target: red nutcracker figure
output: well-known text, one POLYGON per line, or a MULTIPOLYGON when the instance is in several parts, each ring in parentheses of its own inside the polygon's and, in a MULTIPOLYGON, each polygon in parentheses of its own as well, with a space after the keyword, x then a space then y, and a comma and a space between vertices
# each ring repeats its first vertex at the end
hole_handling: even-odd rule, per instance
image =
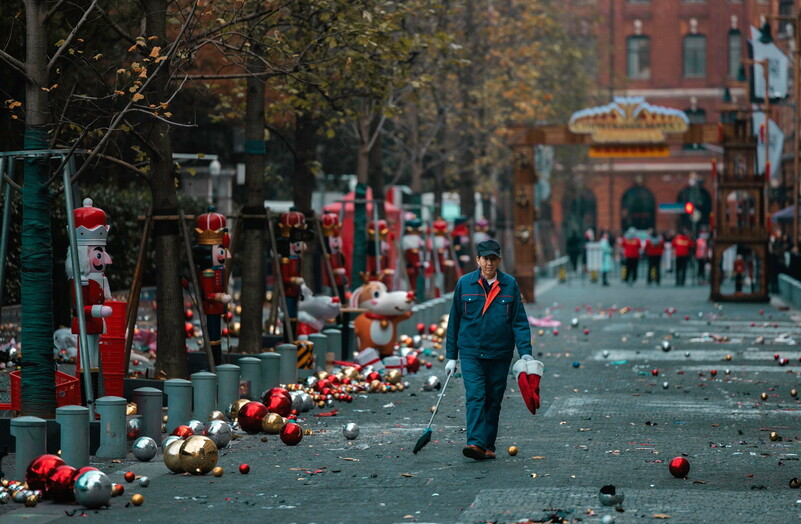
POLYGON ((229 242, 225 216, 215 212, 214 206, 209 206, 206 213, 199 216, 196 221, 195 234, 196 243, 193 249, 195 262, 198 273, 203 312, 207 318, 208 336, 215 365, 222 365, 221 336, 222 317, 226 312, 226 305, 230 302, 232 297, 226 291, 225 260, 231 257, 227 249, 229 242))
POLYGON ((447 221, 443 217, 439 217, 432 222, 432 231, 431 244, 432 258, 435 262, 435 286, 436 298, 440 297, 452 279, 452 274, 454 266, 454 262, 450 257, 450 241, 447 221))
POLYGON ((463 216, 455 217, 453 228, 451 234, 455 255, 459 266, 463 273, 472 258, 469 251, 470 232, 467 226, 467 217, 463 216))
POLYGON ((486 218, 482 217, 475 222, 473 239, 474 245, 478 245, 479 243, 489 239, 493 238, 493 233, 491 230, 489 222, 486 218))
MULTIPOLYGON (((73 210, 77 242, 79 267, 78 271, 81 281, 83 306, 88 348, 79 348, 79 352, 86 351, 92 379, 92 388, 95 399, 105 392, 101 389, 99 342, 100 337, 105 331, 105 318, 112 314, 112 307, 104 305, 104 301, 111 298, 108 282, 104 274, 105 267, 113 262, 105 249, 109 228, 105 212, 101 209, 94 207, 91 199, 87 198, 83 202, 83 207, 73 210)), ((66 272, 69 279, 73 307, 72 334, 79 334, 79 323, 75 309, 75 301, 74 280, 76 276, 72 264, 71 254, 68 248, 66 263, 66 272)), ((78 372, 82 369, 78 357, 78 372)))
POLYGON ((296 340, 298 311, 298 301, 301 294, 301 286, 304 282, 302 275, 302 253, 304 249, 304 241, 310 238, 304 214, 293 207, 289 211, 280 215, 278 226, 279 230, 277 242, 280 257, 281 275, 288 310, 286 313, 289 317, 293 333, 285 333, 285 339, 289 342, 296 340))
POLYGON ((377 222, 369 221, 367 232, 367 274, 369 280, 379 280, 384 283, 388 290, 392 289, 394 274, 394 269, 389 267, 389 237, 390 233, 387 221, 382 219, 377 222), (380 275, 379 272, 379 263, 380 265, 380 275))
POLYGON ((345 303, 345 294, 348 284, 345 262, 345 258, 342 252, 342 247, 341 226, 339 220, 338 214, 327 210, 321 217, 321 229, 325 241, 324 243, 327 255, 333 270, 335 282, 329 285, 336 288, 337 294, 341 303, 345 303))
POLYGON ((416 290, 418 286, 417 281, 423 267, 423 251, 424 243, 422 235, 422 223, 419 218, 414 217, 406 220, 404 235, 402 239, 402 246, 404 253, 404 257, 409 284, 412 290, 416 290))

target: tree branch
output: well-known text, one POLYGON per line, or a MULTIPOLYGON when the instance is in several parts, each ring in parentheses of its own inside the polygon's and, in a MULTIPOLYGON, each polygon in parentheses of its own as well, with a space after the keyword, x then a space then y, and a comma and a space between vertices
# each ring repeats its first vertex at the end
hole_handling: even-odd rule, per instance
POLYGON ((115 22, 102 7, 97 7, 98 10, 105 20, 113 30, 119 34, 122 38, 133 44, 137 43, 136 39, 115 22))
POLYGON ((47 66, 48 72, 52 69, 64 49, 68 48, 76 34, 85 22, 90 14, 94 9, 98 1, 99 0, 93 0, 91 5, 86 10, 65 41, 58 49, 49 62, 47 66))
POLYGON ((142 177, 149 182, 151 177, 149 173, 129 163, 115 157, 101 153, 98 153, 95 157, 105 160, 122 167, 142 177))
POLYGON ((48 10, 45 16, 45 21, 49 20, 52 15, 59 10, 63 3, 64 4, 66 0, 59 0, 52 8, 48 10))
POLYGON ((32 82, 34 81, 27 73, 25 68, 25 64, 21 61, 15 58, 1 49, 0 50, 0 58, 11 66, 24 76, 27 81, 32 82))
POLYGON ((285 76, 285 73, 265 72, 261 72, 257 73, 242 73, 220 74, 205 74, 187 75, 186 78, 190 80, 213 80, 228 79, 251 78, 272 77, 285 76))

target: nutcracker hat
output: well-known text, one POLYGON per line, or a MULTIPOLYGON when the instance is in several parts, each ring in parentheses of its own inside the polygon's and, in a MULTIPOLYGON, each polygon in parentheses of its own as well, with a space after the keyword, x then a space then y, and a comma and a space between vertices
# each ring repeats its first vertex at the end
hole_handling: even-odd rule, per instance
POLYGON ((338 214, 332 211, 325 211, 321 218, 321 225, 323 236, 336 236, 340 234, 340 230, 341 228, 338 214))
POLYGON ((490 226, 488 220, 483 217, 476 221, 475 226, 475 230, 480 232, 484 232, 488 231, 490 226))
POLYGON ((432 225, 434 235, 443 236, 447 235, 448 229, 448 224, 446 220, 441 217, 437 217, 439 218, 435 219, 432 225))
POLYGON ((421 233, 422 223, 420 219, 415 217, 407 220, 405 225, 407 233, 421 233))
POLYGON ((454 218, 454 226, 464 225, 467 221, 467 217, 463 215, 460 215, 454 218))
POLYGON ((73 211, 77 241, 78 246, 105 246, 107 242, 107 237, 110 226, 107 225, 107 217, 105 212, 101 209, 93 207, 93 202, 89 197, 83 200, 83 207, 78 208, 73 211))
POLYGON ((280 235, 283 237, 290 237, 290 232, 293 228, 302 229, 306 229, 307 225, 305 220, 305 216, 302 212, 298 211, 296 207, 292 206, 289 211, 280 215, 279 222, 280 235))
POLYGON ((381 219, 377 221, 377 227, 375 221, 370 221, 368 225, 368 237, 374 237, 377 229, 380 238, 384 240, 389 232, 388 224, 386 220, 381 219))
POLYGON ((195 234, 196 241, 198 245, 221 245, 227 249, 230 241, 226 224, 226 216, 216 212, 215 206, 209 206, 206 213, 199 216, 196 221, 195 234))

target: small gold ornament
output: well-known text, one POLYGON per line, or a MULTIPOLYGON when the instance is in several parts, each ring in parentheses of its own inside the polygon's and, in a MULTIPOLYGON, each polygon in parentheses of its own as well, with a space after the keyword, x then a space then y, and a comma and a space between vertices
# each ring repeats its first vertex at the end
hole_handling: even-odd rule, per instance
POLYGON ((34 507, 38 505, 39 500, 37 496, 32 494, 27 496, 24 503, 26 507, 34 507))
POLYGON ((320 408, 322 408, 326 407, 326 405, 325 401, 321 400, 317 402, 317 406, 320 408))
POLYGON ((284 419, 282 416, 276 413, 270 413, 262 419, 262 428, 265 433, 270 434, 278 434, 281 430, 285 424, 284 419))
POLYGON ((790 479, 789 483, 789 487, 793 489, 798 489, 801 485, 801 480, 795 477, 790 479))
MULTIPOLYGON (((328 372, 322 370, 316 372, 315 375, 318 380, 323 380, 327 378, 329 374, 328 372)), ((352 368, 345 368, 346 370, 349 369, 354 369, 352 368)), ((343 372, 345 371, 344 369, 343 372)))
POLYGON ((126 415, 129 416, 137 415, 137 404, 132 402, 133 403, 128 403, 126 406, 126 415))
POLYGON ((437 412, 436 411, 436 406, 431 406, 430 408, 430 412, 433 413, 437 412))
POLYGON ((397 391, 401 392, 404 391, 405 387, 403 383, 400 383, 396 385, 397 391))
POLYGON ((380 381, 376 379, 376 380, 371 381, 370 386, 370 391, 372 392, 376 392, 382 389, 381 385, 382 386, 380 381))
POLYGON ((181 466, 185 471, 194 475, 202 475, 208 473, 216 466, 219 456, 217 447, 211 439, 207 437, 199 435, 193 435, 185 440, 180 449, 179 454, 181 466))
POLYGON ((792 389, 790 390, 790 394, 793 398, 797 397, 798 393, 796 389, 792 389))
POLYGON ((112 486, 112 497, 116 497, 121 495, 124 491, 123 485, 115 483, 112 486))
POLYGON ((400 382, 402 378, 402 373, 397 369, 390 369, 384 377, 386 381, 392 385, 394 385, 400 382))
POLYGON ((543 332, 545 331, 541 329, 537 331, 539 336, 543 336, 545 332, 543 332))
POLYGON ((727 361, 731 361, 732 360, 732 356, 731 354, 727 354, 725 357, 726 362, 727 361))
POLYGON ((143 495, 139 494, 133 494, 131 498, 131 503, 135 506, 140 506, 144 503, 144 499, 143 495))
POLYGON ((775 442, 781 440, 781 437, 777 432, 773 431, 775 432, 771 432, 769 436, 770 440, 775 442))
POLYGON ((442 362, 446 359, 445 358, 444 355, 439 355, 438 358, 439 361, 442 362))
POLYGON ((225 416, 221 411, 217 410, 210 412, 208 419, 210 421, 218 420, 223 421, 225 421, 225 416))
POLYGON ((764 392, 760 395, 761 400, 765 401, 766 400, 768 399, 768 394, 764 392))
POLYGON ((162 416, 162 423, 165 424, 168 422, 168 417, 166 414, 162 416))
POLYGON ((224 472, 223 468, 219 466, 217 466, 213 468, 212 473, 215 477, 219 477, 223 476, 224 472))
POLYGON ((303 435, 308 436, 310 436, 314 434, 314 432, 312 429, 308 429, 308 428, 303 430, 303 435))
POLYGON ((510 456, 515 456, 517 455, 519 450, 518 449, 516 446, 510 446, 507 451, 510 456))

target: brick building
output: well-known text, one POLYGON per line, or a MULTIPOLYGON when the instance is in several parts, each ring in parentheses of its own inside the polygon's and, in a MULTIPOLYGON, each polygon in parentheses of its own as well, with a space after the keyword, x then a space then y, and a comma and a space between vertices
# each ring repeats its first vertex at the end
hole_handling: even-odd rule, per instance
MULTIPOLYGON (((585 33, 596 40, 599 58, 597 104, 607 104, 614 96, 643 96, 648 103, 685 110, 691 122, 718 122, 725 88, 729 88, 732 99, 743 101, 746 94, 744 84, 736 81, 742 60, 747 54, 746 41, 752 25, 759 28, 768 15, 792 13, 794 0, 570 0, 585 33)), ((658 204, 692 201, 702 215, 698 227, 708 226, 714 191, 711 175, 711 159, 720 157, 720 150, 712 151, 701 145, 671 147, 670 156, 665 158, 591 159, 572 167, 560 163, 554 175, 552 196, 541 211, 542 218, 548 220, 548 213, 556 231, 561 231, 562 242, 573 232, 581 233, 590 226, 597 231, 608 230, 617 235, 631 226, 643 229, 653 227, 664 233, 691 224, 687 217, 658 213, 658 204)), ((552 248, 564 251, 563 246, 543 246, 547 252, 552 248)))

